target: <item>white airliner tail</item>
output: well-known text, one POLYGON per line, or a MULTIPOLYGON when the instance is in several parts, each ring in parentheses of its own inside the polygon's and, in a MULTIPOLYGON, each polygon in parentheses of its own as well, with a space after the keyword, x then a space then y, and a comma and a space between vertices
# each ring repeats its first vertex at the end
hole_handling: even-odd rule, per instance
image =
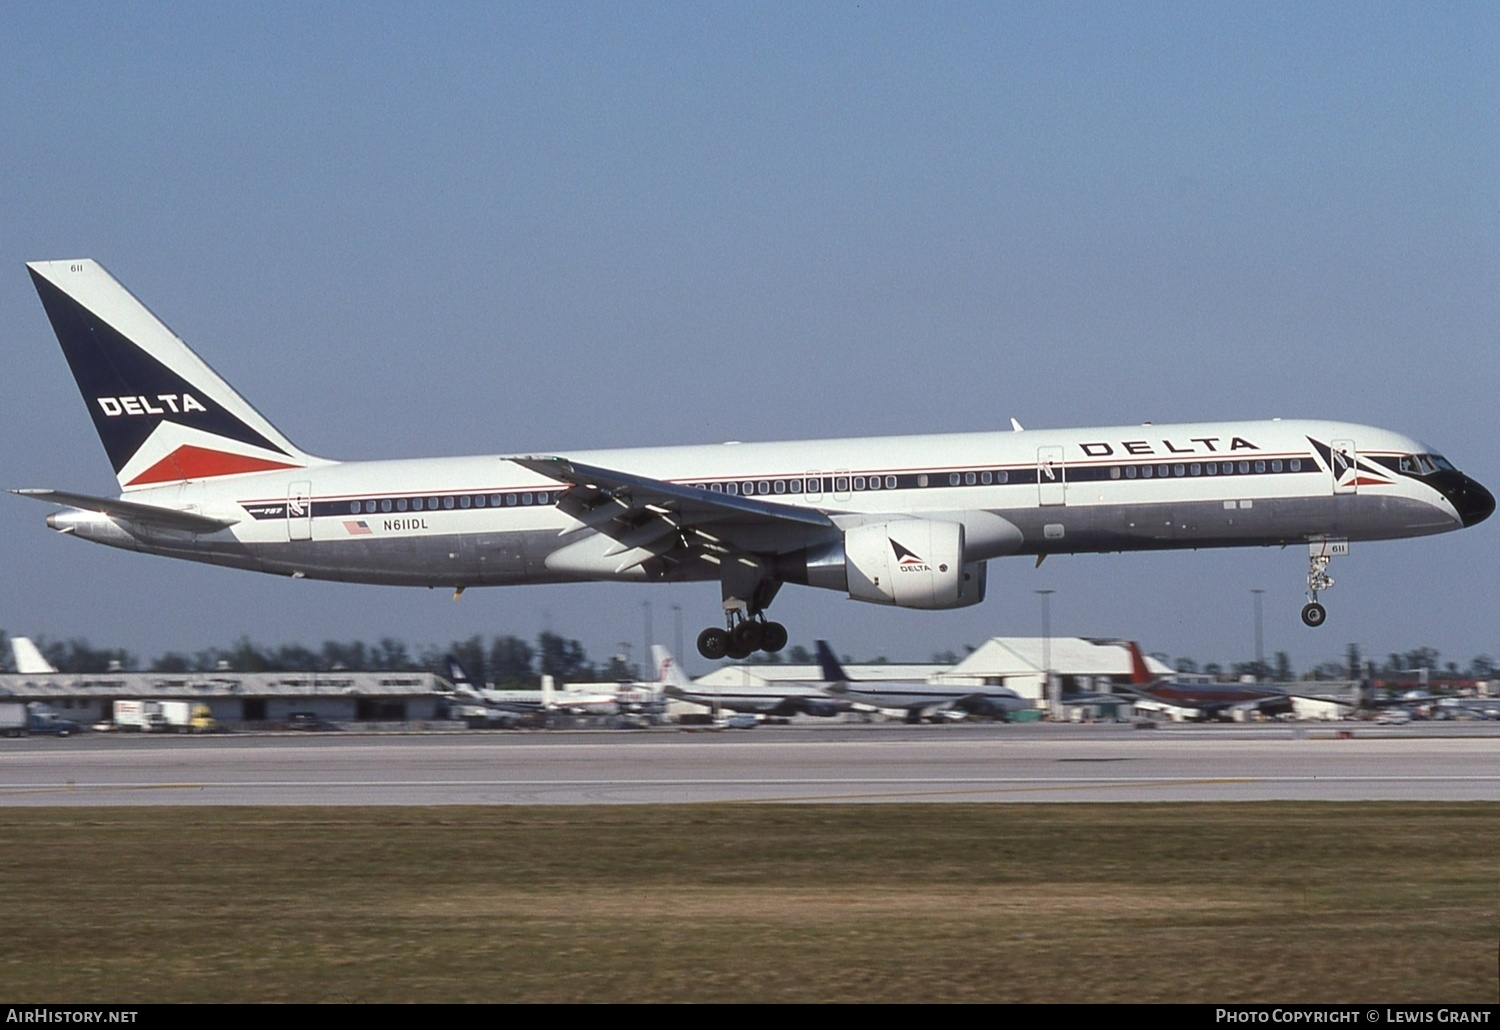
POLYGON ((81 259, 28 263, 28 269, 123 490, 328 463, 297 448, 96 261, 81 259))
POLYGON ((652 645, 651 649, 653 661, 656 667, 656 684, 659 689, 669 686, 681 688, 690 688, 692 683, 668 649, 661 645, 652 645))
POLYGON ((25 637, 11 637, 11 645, 17 673, 34 675, 55 673, 59 671, 43 655, 33 641, 25 637))

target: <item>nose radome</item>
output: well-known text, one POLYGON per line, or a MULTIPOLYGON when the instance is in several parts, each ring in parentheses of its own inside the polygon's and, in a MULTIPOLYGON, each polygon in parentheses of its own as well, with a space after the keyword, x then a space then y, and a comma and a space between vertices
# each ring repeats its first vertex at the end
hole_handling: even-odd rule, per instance
POLYGON ((1449 494, 1449 499, 1453 503, 1461 518, 1465 527, 1473 526, 1485 520, 1494 512, 1496 504, 1493 494, 1486 488, 1468 476, 1462 476, 1459 482, 1449 494))

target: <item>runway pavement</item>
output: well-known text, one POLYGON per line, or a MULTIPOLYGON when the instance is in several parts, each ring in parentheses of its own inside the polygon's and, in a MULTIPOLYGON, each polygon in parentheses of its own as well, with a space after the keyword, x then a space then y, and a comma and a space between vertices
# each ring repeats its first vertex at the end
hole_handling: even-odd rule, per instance
POLYGON ((267 736, 208 738, 97 736, 0 742, 0 804, 10 806, 579 804, 745 802, 787 803, 1324 800, 1500 800, 1500 739, 1487 732, 1428 733, 1355 727, 1351 739, 1338 739, 1338 728, 1167 727, 1146 733, 1116 726, 995 726, 764 727, 751 731, 711 733, 685 731, 267 736))

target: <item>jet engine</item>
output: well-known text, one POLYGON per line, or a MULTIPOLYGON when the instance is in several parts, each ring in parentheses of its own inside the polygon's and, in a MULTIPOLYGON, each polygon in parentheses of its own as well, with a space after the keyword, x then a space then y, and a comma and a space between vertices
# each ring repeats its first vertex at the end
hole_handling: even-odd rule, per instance
POLYGON ((847 592, 851 599, 901 607, 935 610, 965 607, 980 603, 985 597, 986 565, 984 561, 964 562, 965 527, 959 522, 908 518, 855 526, 846 531, 842 540, 783 557, 777 564, 777 576, 785 581, 847 592))

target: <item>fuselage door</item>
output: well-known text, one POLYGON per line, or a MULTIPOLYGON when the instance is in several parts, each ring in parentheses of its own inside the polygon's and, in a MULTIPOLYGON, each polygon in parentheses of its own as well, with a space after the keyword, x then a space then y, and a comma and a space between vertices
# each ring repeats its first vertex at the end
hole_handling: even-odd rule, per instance
POLYGON ((1037 476, 1039 505, 1044 506, 1064 505, 1066 497, 1066 479, 1064 457, 1064 450, 1062 446, 1045 446, 1037 449, 1037 476))
POLYGON ((1352 494, 1357 492, 1358 469, 1356 447, 1352 440, 1332 440, 1330 446, 1331 450, 1330 455, 1334 494, 1352 494))
POLYGON ((288 489, 287 514, 287 524, 289 541, 312 540, 312 507, 310 482, 292 483, 288 489))
POLYGON ((821 471, 812 470, 807 473, 805 484, 805 495, 810 502, 817 503, 821 501, 823 489, 821 471))

